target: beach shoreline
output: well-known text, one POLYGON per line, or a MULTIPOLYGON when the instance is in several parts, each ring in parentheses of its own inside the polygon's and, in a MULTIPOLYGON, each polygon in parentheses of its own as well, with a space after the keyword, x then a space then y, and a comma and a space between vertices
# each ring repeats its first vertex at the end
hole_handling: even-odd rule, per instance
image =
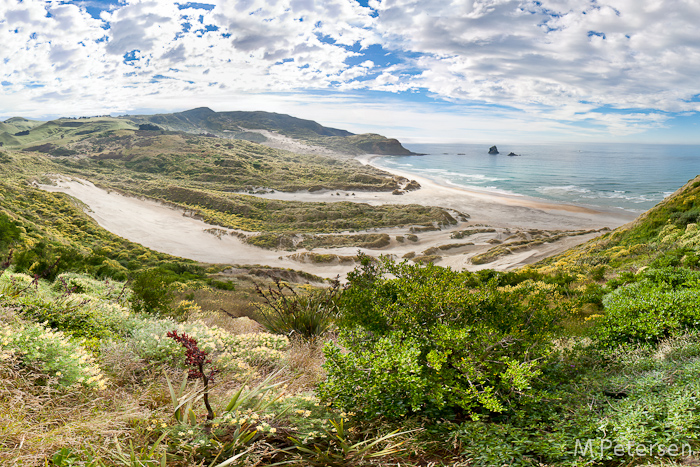
POLYGON ((394 168, 390 168, 376 162, 387 156, 381 155, 369 154, 355 157, 356 160, 364 165, 368 165, 391 174, 418 181, 422 186, 433 185, 447 189, 452 189, 461 191, 475 197, 481 197, 494 202, 542 209, 561 210, 572 212, 617 216, 631 220, 639 214, 630 213, 621 209, 616 210, 596 209, 579 205, 551 201, 515 193, 507 193, 463 187, 463 186, 441 184, 437 181, 412 172, 394 168))
MULTIPOLYGON (((461 270, 476 270, 485 269, 508 270, 538 261, 589 240, 634 219, 631 215, 623 216, 570 205, 543 202, 526 198, 474 191, 457 187, 442 186, 424 177, 407 172, 392 170, 387 172, 396 176, 418 181, 421 187, 398 196, 389 192, 325 190, 310 192, 272 192, 253 196, 271 199, 313 202, 338 202, 347 201, 372 205, 395 204, 414 204, 443 207, 458 221, 431 229, 410 225, 371 229, 366 232, 389 234, 390 245, 375 249, 353 247, 300 249, 295 252, 262 249, 246 243, 238 237, 241 232, 205 223, 188 215, 185 210, 147 199, 128 196, 100 188, 88 181, 58 176, 55 185, 41 185, 44 190, 69 194, 90 207, 86 212, 104 228, 115 234, 161 252, 206 263, 270 266, 301 270, 321 277, 330 278, 340 275, 341 279, 355 267, 355 263, 344 260, 360 252, 374 257, 388 256, 397 260, 430 256, 437 264, 461 270), (515 237, 532 241, 532 245, 483 264, 473 264, 470 258, 488 251, 496 245, 506 245, 515 237), (327 263, 314 262, 314 255, 334 255, 338 259, 327 263), (547 241, 563 232, 580 232, 565 234, 557 241, 547 241)), ((377 156, 368 155, 356 158, 362 163, 370 164, 377 156)))

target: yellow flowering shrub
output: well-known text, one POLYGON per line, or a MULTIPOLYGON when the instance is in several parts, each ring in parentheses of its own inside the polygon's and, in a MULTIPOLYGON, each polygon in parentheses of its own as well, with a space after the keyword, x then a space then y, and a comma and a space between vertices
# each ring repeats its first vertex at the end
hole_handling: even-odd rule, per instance
POLYGON ((105 389, 105 377, 91 355, 80 345, 61 332, 48 329, 40 324, 32 323, 12 324, 0 323, 0 353, 3 359, 14 358, 24 365, 33 367, 51 377, 62 386, 80 385, 100 389, 105 389))
POLYGON ((184 332, 198 341, 198 347, 214 357, 217 364, 221 369, 228 369, 238 373, 249 374, 252 370, 251 366, 268 366, 278 364, 284 357, 290 341, 284 336, 262 333, 251 333, 234 335, 219 327, 207 325, 201 321, 178 323, 171 319, 161 319, 148 317, 135 316, 131 317, 131 338, 138 353, 142 358, 170 362, 182 361, 184 354, 183 347, 165 335, 171 331, 184 332))

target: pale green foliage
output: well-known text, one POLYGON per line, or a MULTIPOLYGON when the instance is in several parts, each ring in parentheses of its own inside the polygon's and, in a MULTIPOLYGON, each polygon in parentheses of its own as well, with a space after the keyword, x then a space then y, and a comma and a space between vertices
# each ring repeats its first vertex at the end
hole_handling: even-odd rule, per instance
POLYGON ((29 323, 7 324, 0 322, 0 360, 13 360, 28 366, 36 368, 51 378, 50 380, 64 386, 69 386, 75 384, 98 388, 105 388, 105 378, 95 361, 84 348, 60 331, 54 331, 36 323, 29 323))

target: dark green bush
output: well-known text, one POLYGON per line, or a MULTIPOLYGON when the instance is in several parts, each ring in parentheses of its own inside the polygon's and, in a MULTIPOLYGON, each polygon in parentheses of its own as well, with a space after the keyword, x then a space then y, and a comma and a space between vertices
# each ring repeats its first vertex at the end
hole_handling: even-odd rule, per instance
POLYGON ((52 329, 58 330, 75 337, 92 340, 96 342, 111 335, 111 331, 108 325, 102 321, 89 305, 77 297, 66 296, 52 301, 34 303, 26 306, 22 310, 22 315, 34 321, 44 323, 52 329))
POLYGON ((217 289, 221 290, 232 291, 236 289, 236 285, 234 282, 228 281, 222 281, 212 280, 210 283, 211 286, 217 289))
POLYGON ((373 417, 379 412, 391 418, 398 418, 412 413, 441 414, 463 413, 475 416, 479 413, 504 412, 531 394, 530 385, 540 372, 539 368, 548 349, 557 324, 566 313, 555 286, 528 280, 514 287, 498 287, 493 280, 474 287, 477 275, 467 272, 458 272, 432 265, 395 264, 389 261, 373 264, 363 257, 362 267, 348 275, 349 285, 341 296, 340 309, 341 343, 349 352, 342 352, 332 346, 326 349, 327 380, 318 389, 322 398, 339 407, 373 417))
POLYGON ((683 227, 691 223, 697 223, 700 218, 700 207, 694 207, 688 210, 672 212, 669 217, 672 222, 677 225, 683 227))
POLYGON ((330 288, 310 292, 304 295, 298 294, 291 287, 276 279, 275 287, 271 286, 264 289, 256 283, 256 290, 263 298, 265 305, 259 307, 255 318, 272 333, 281 334, 291 337, 300 337, 306 339, 313 339, 324 334, 332 327, 337 311, 337 303, 339 291, 339 284, 336 280, 330 288))
POLYGON ((35 245, 30 249, 23 250, 16 254, 14 261, 15 267, 18 272, 24 272, 52 281, 62 272, 70 270, 82 270, 79 266, 82 258, 80 254, 71 248, 62 245, 58 245, 48 241, 41 241, 35 245))
MULTIPOLYGON (((596 334, 598 341, 604 345, 616 345, 622 343, 654 343, 664 338, 688 329, 700 328, 700 290, 674 285, 677 280, 683 280, 683 273, 670 277, 658 276, 659 282, 648 279, 619 288, 604 297, 605 314, 598 323, 596 334)), ((649 276, 654 276, 656 272, 649 272, 649 276)))
POLYGON ((132 293, 131 300, 132 306, 134 310, 142 312, 157 313, 166 313, 170 310, 168 307, 172 299, 172 291, 170 286, 173 281, 172 273, 162 268, 151 268, 136 274, 131 284, 132 293))
POLYGON ((10 247, 15 242, 19 241, 21 234, 19 229, 15 223, 4 213, 0 212, 0 252, 4 251, 10 247))

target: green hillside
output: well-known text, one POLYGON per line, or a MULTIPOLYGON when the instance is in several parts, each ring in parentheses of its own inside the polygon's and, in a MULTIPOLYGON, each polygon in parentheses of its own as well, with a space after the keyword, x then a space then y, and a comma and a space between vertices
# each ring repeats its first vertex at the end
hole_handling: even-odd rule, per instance
POLYGON ((18 132, 29 130, 38 126, 44 122, 30 120, 20 117, 14 117, 1 122, 0 123, 0 133, 6 132, 12 135, 18 132))
POLYGON ((0 134, 0 140, 5 142, 5 146, 30 148, 37 151, 48 152, 55 146, 63 145, 84 139, 93 135, 124 129, 135 129, 135 124, 119 119, 107 117, 71 119, 66 118, 45 122, 37 122, 14 118, 5 122, 16 122, 8 124, 13 130, 0 134), (44 147, 41 145, 50 145, 44 147))
POLYGON ((12 118, 0 123, 0 143, 9 147, 27 147, 36 146, 39 151, 43 144, 66 144, 84 139, 89 136, 118 130, 129 129, 160 130, 190 133, 197 135, 205 134, 223 138, 261 143, 267 141, 265 136, 252 130, 264 130, 274 132, 313 145, 333 150, 345 154, 355 155, 371 153, 378 154, 406 155, 412 153, 403 147, 399 141, 374 134, 354 135, 347 131, 323 126, 314 121, 301 119, 287 115, 260 111, 254 112, 235 111, 229 112, 215 112, 208 108, 198 108, 183 112, 145 116, 101 117, 82 118, 76 119, 64 118, 47 122, 30 121, 19 117, 12 118))
POLYGON ((147 122, 159 125, 167 129, 198 133, 204 131, 209 131, 220 136, 225 136, 225 132, 239 132, 248 129, 259 129, 278 132, 285 135, 296 138, 304 138, 320 136, 349 136, 353 133, 342 130, 325 127, 313 121, 296 118, 288 115, 260 111, 254 112, 239 111, 221 112, 215 112, 208 108, 198 108, 183 112, 145 116, 127 116, 123 117, 139 123, 147 122))
POLYGON ((13 117, 0 123, 0 146, 16 146, 21 144, 20 140, 15 135, 22 132, 30 130, 44 123, 42 122, 29 120, 19 117, 13 117))
MULTIPOLYGON (((102 230, 72 197, 36 189, 35 182, 49 182, 47 173, 85 177, 107 187, 163 200, 196 210, 203 218, 219 224, 266 231, 260 242, 276 243, 292 232, 314 232, 420 222, 428 224, 454 222, 445 210, 420 206, 372 206, 348 203, 290 203, 250 197, 244 191, 349 187, 390 189, 405 182, 352 162, 274 150, 254 143, 161 130, 136 130, 124 120, 57 120, 30 129, 20 147, 0 150, 0 464, 31 466, 169 466, 288 465, 311 466, 583 466, 696 465, 700 448, 700 200, 700 176, 635 221, 551 259, 510 272, 457 271, 433 265, 358 257, 360 264, 343 283, 321 288, 295 282, 318 279, 293 271, 205 265, 157 253, 102 230)), ((363 240, 381 243, 381 234, 363 240)))
POLYGON ((122 117, 139 124, 155 124, 164 129, 194 133, 209 133, 221 137, 246 140, 263 143, 266 139, 263 135, 246 130, 265 130, 277 133, 318 146, 353 155, 370 153, 400 155, 413 154, 400 144, 397 140, 374 134, 356 135, 344 130, 325 127, 314 121, 301 119, 283 114, 258 111, 243 111, 215 112, 208 108, 199 108, 183 112, 145 116, 128 116, 122 117))

